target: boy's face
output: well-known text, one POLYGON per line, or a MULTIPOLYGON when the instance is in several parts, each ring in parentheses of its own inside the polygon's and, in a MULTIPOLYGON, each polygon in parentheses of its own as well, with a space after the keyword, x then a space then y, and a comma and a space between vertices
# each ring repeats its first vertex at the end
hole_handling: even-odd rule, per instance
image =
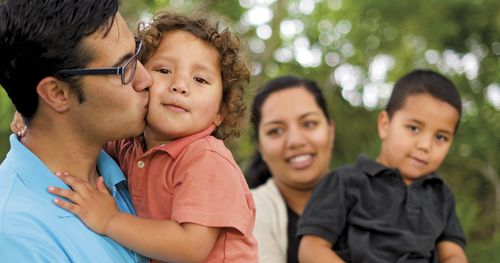
POLYGON ((408 96, 403 106, 395 112, 390 120, 387 112, 381 112, 378 121, 378 132, 382 142, 381 147, 381 151, 377 161, 388 167, 398 169, 407 185, 421 177, 437 170, 447 155, 453 139, 456 125, 459 119, 459 115, 455 108, 443 101, 437 99, 428 94, 417 94, 408 96))
POLYGON ((164 34, 161 42, 155 53, 144 65, 151 74, 155 82, 150 89, 150 99, 147 117, 147 126, 145 130, 145 137, 149 147, 155 146, 182 137, 196 133, 205 129, 212 124, 218 125, 223 121, 219 112, 222 96, 222 84, 220 64, 217 50, 209 44, 186 31, 174 30, 164 34))

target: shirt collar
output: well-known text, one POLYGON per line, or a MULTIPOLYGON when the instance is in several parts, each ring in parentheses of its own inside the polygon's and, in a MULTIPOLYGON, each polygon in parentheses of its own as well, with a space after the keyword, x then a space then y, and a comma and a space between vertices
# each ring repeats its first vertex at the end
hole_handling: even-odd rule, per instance
MULTIPOLYGON (((373 160, 366 156, 367 155, 362 154, 358 158, 356 165, 356 167, 360 169, 368 175, 372 177, 384 174, 387 172, 390 173, 395 174, 400 177, 399 171, 396 169, 392 169, 385 166, 373 160)), ((438 183, 442 184, 443 182, 441 178, 437 175, 438 174, 434 172, 424 176, 416 180, 414 183, 421 184, 430 183, 430 184, 434 183, 438 183)))
MULTIPOLYGON (((70 189, 67 185, 53 174, 43 162, 32 152, 18 140, 16 135, 12 134, 9 139, 11 145, 11 149, 8 154, 5 161, 9 163, 12 168, 17 172, 17 175, 26 186, 39 197, 50 204, 49 206, 58 216, 63 217, 73 216, 73 214, 57 206, 53 202, 54 196, 47 191, 48 187, 52 186, 65 189, 70 189)), ((98 169, 112 195, 115 196, 116 192, 116 185, 125 180, 124 175, 110 156, 102 151, 99 155, 97 163, 98 169)))
MULTIPOLYGON (((179 138, 168 143, 157 146, 151 149, 145 153, 146 155, 152 153, 156 151, 163 151, 168 153, 172 158, 176 159, 186 146, 195 141, 210 135, 214 131, 216 127, 212 124, 207 128, 201 131, 191 135, 179 138)), ((141 143, 140 139, 136 137, 134 140, 134 144, 141 143)))

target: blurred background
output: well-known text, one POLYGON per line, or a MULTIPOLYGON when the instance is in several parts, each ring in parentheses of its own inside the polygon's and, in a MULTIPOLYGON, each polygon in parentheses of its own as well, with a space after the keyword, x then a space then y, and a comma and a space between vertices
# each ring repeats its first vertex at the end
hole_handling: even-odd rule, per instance
MULTIPOLYGON (((455 194, 458 214, 468 239, 467 253, 471 262, 497 262, 500 257, 500 160, 496 154, 500 148, 500 0, 426 0, 412 1, 390 0, 358 1, 336 0, 206 0, 202 1, 180 0, 124 0, 120 10, 134 31, 139 21, 147 21, 157 10, 168 9, 187 14, 194 11, 210 11, 212 18, 220 20, 222 27, 228 27, 239 34, 246 54, 253 68, 253 76, 248 88, 247 101, 251 103, 254 92, 270 78, 286 74, 294 74, 314 80, 321 86, 328 99, 336 123, 337 133, 331 168, 353 162, 361 152, 376 158, 379 145, 376 129, 376 117, 387 101, 394 83, 402 75, 415 68, 427 68, 436 70, 453 80, 461 92, 464 105, 463 118, 452 148, 440 172, 455 194)), ((8 149, 9 126, 14 109, 4 90, 0 88, 0 160, 3 160, 8 149)), ((243 170, 255 150, 249 129, 247 133, 229 145, 243 170)))

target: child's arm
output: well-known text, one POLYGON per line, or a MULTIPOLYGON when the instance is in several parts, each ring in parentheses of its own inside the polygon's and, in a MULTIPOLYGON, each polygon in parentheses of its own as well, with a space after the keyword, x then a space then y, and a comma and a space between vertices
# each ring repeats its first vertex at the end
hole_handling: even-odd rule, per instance
POLYGON ((55 203, 61 207, 77 215, 86 225, 97 233, 106 235, 123 245, 147 257, 163 261, 200 262, 208 256, 219 234, 220 228, 213 228, 191 223, 180 224, 169 220, 156 220, 146 219, 120 212, 117 207, 114 200, 110 195, 101 176, 98 180, 96 189, 86 182, 67 173, 58 175, 63 181, 71 187, 74 191, 50 187, 49 192, 68 199, 71 203, 56 197, 55 203))
POLYGON ((306 235, 301 238, 299 249, 299 261, 307 263, 312 262, 325 262, 339 263, 344 262, 332 249, 332 244, 328 241, 318 236, 310 235, 306 235))
POLYGON ((461 246, 456 243, 449 241, 442 241, 437 244, 437 248, 439 260, 437 260, 441 263, 466 263, 468 262, 464 250, 461 246))

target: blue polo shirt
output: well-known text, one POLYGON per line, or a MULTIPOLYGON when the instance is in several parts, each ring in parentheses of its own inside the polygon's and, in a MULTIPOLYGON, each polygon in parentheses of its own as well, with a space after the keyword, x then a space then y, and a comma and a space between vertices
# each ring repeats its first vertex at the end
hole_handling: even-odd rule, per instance
MULTIPOLYGON (((85 226, 75 215, 56 206, 53 202, 54 196, 47 191, 48 186, 54 186, 68 189, 68 187, 49 170, 40 159, 22 144, 18 140, 15 135, 10 135, 11 148, 5 159, 0 166, 0 262, 147 262, 144 258, 125 248, 109 238, 95 233, 85 226)), ((130 198, 125 179, 120 169, 111 157, 102 151, 97 160, 98 169, 111 193, 115 199, 120 210, 132 214, 134 210, 130 198)))

